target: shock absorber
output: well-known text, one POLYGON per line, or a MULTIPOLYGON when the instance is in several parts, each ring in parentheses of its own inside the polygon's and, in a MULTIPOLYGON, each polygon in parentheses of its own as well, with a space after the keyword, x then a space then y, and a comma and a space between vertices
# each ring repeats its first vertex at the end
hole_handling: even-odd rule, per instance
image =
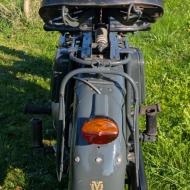
POLYGON ((104 50, 105 49, 108 47, 108 32, 106 28, 102 26, 98 28, 97 27, 95 34, 96 41, 97 45, 97 49, 98 49, 101 54, 104 50))

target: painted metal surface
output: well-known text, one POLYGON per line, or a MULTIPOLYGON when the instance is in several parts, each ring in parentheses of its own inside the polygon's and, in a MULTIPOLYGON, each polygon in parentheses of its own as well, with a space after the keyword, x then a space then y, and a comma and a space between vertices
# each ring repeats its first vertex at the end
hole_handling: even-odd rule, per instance
POLYGON ((90 32, 84 32, 83 35, 82 47, 81 54, 81 58, 90 58, 92 54, 92 46, 91 48, 92 44, 92 33, 90 32))
MULTIPOLYGON (((71 72, 66 76, 62 82, 61 86, 60 95, 60 104, 59 115, 59 119, 62 123, 63 129, 63 133, 64 135, 65 125, 65 99, 64 101, 65 93, 65 89, 66 85, 71 78, 76 75, 81 74, 87 73, 90 74, 100 74, 111 75, 111 79, 113 74, 113 76, 121 76, 131 83, 132 86, 134 91, 134 97, 135 103, 134 108, 134 112, 133 127, 134 125, 133 132, 133 136, 135 155, 135 160, 136 176, 137 186, 139 183, 139 137, 138 120, 139 104, 138 89, 135 83, 131 77, 125 73, 117 70, 115 70, 119 67, 115 67, 110 70, 110 68, 83 68, 75 70, 71 72)), ((74 160, 74 154, 76 141, 75 140, 76 134, 76 130, 72 130, 74 131, 72 137, 71 153, 70 156, 71 160, 70 167, 71 165, 70 176, 70 182, 74 182, 73 177, 73 165, 72 161, 74 160)), ((61 161, 60 167, 59 180, 61 180, 62 176, 63 165, 64 145, 64 136, 62 136, 62 140, 61 161)), ((76 115, 75 114, 74 121, 78 121, 78 116, 76 115)), ((119 117, 118 113, 115 113, 118 115, 114 115, 118 117, 119 117)), ((86 105, 85 110, 88 108, 86 105)), ((122 116, 122 121, 124 121, 123 118, 122 116)), ((121 91, 119 87, 120 92, 121 94, 121 91)), ((71 190, 72 186, 70 186, 71 190)), ((74 108, 75 106, 77 110, 77 108, 75 105, 74 108)), ((116 173, 118 172, 117 170, 116 173)))
POLYGON ((120 50, 117 37, 117 33, 112 32, 111 31, 109 35, 110 39, 110 48, 111 46, 110 51, 110 59, 113 59, 120 60, 120 50))
MULTIPOLYGON (((79 190, 91 188, 102 187, 105 189, 110 190, 114 185, 114 189, 123 190, 124 186, 124 181, 126 173, 127 157, 127 151, 126 140, 128 136, 126 133, 127 123, 126 125, 125 100, 125 94, 127 93, 128 98, 133 99, 130 95, 131 88, 126 90, 125 81, 123 77, 125 75, 122 64, 116 67, 80 69, 71 72, 63 80, 68 82, 69 78, 73 76, 78 81, 75 87, 76 97, 76 101, 74 105, 74 116, 70 138, 70 145, 71 149, 70 160, 70 165, 71 169, 70 174, 70 190, 79 190), (90 145, 89 146, 81 134, 81 128, 84 122, 97 116, 106 116, 118 123, 120 131, 119 136, 114 142, 102 146, 90 145), (87 75, 77 75, 79 70, 82 72, 90 73, 87 75), (94 77, 94 73, 99 73, 99 78, 97 74, 94 77), (112 76, 112 72, 116 72, 112 76)), ((127 41, 125 41, 125 47, 119 49, 117 34, 113 32, 110 38, 111 45, 110 49, 115 50, 110 52, 110 60, 113 60, 122 53, 126 53, 130 51, 127 41), (118 53, 116 55, 115 53, 116 48, 118 53)), ((78 47, 78 52, 80 49, 82 58, 91 57, 92 52, 91 47, 91 38, 92 34, 89 32, 83 34, 82 48, 78 47)), ((140 85, 141 79, 138 75, 142 75, 141 71, 133 76, 134 67, 140 69, 139 63, 132 62, 136 60, 134 59, 126 65, 130 67, 127 73, 136 80, 131 83, 136 83, 140 85)), ((58 104, 54 103, 52 104, 54 109, 54 118, 58 126, 62 121, 65 126, 63 117, 64 110, 62 110, 62 102, 60 99, 60 106, 58 109, 58 104), (59 112, 59 123, 57 118, 59 112)), ((58 57, 65 53, 69 53, 71 51, 64 48, 64 37, 61 37, 60 42, 60 47, 58 50, 58 57)), ((58 163, 63 167, 63 163, 61 163, 64 153, 64 146, 61 145, 61 141, 59 141, 60 150, 59 155, 61 159, 58 159, 58 163)), ((60 94, 64 97, 63 89, 65 89, 62 79, 60 79, 62 82, 60 94)), ((75 50, 75 43, 76 39, 74 36, 71 49, 75 50)), ((137 128, 133 128, 135 134, 134 138, 137 139, 138 133, 137 128)), ((129 100, 130 104, 126 106, 129 114, 130 112, 130 106, 133 102, 129 100)), ((138 167, 138 152, 137 150, 136 162, 138 167)), ((136 150, 138 149, 138 142, 135 142, 136 150)), ((131 126, 135 126, 138 124, 134 123, 131 126)), ((64 131, 64 128, 58 131, 64 131)), ((62 139, 62 145, 63 145, 64 139, 62 139)), ((140 90, 136 88, 136 92, 140 90)), ((59 134, 60 137, 63 136, 59 134)))
MULTIPOLYGON (((131 56, 131 60, 125 67, 125 72, 129 74, 134 80, 136 83, 138 87, 139 95, 139 100, 141 104, 143 104, 145 99, 145 77, 144 64, 144 60, 143 56, 141 52, 138 48, 131 48, 129 49, 131 56)), ((128 95, 128 100, 127 100, 129 104, 133 103, 134 102, 133 97, 133 93, 131 87, 131 86, 128 82, 127 84, 127 88, 128 92, 131 92, 128 95)))
MULTIPOLYGON (((76 108, 77 106, 76 115, 76 122, 74 126, 73 125, 73 130, 77 130, 76 133, 76 143, 73 148, 74 152, 72 164, 74 166, 72 172, 72 183, 70 187, 71 190, 82 190, 101 189, 102 186, 104 190, 108 190, 113 189, 124 190, 124 181, 126 169, 127 161, 126 157, 127 153, 125 141, 126 135, 126 123, 123 123, 123 109, 125 109, 125 104, 124 95, 121 89, 125 90, 125 83, 124 79, 120 76, 110 76, 113 80, 117 81, 118 87, 113 83, 103 85, 97 83, 96 87, 101 90, 101 95, 97 95, 87 86, 81 82, 77 82, 76 87, 76 108), (119 128, 119 136, 116 140, 111 143, 103 145, 88 145, 84 139, 81 133, 81 128, 84 122, 99 115, 111 118, 118 124, 119 128), (80 158, 79 162, 74 161, 76 157, 80 158)), ((93 80, 98 81, 98 78, 93 80)))

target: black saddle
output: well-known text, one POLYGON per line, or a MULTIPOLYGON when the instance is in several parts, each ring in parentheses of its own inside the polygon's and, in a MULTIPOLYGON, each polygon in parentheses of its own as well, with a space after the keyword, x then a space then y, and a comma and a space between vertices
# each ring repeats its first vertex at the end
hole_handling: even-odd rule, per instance
POLYGON ((66 7, 71 16, 73 12, 74 13, 73 17, 80 17, 84 20, 86 18, 90 19, 90 13, 92 17, 94 14, 95 16, 95 10, 102 9, 107 16, 111 18, 112 17, 119 21, 121 24, 126 25, 133 25, 138 20, 139 23, 139 20, 140 20, 145 23, 152 23, 156 21, 159 17, 163 15, 163 1, 161 0, 43 0, 42 3, 39 13, 42 18, 46 24, 50 24, 51 22, 57 18, 60 18, 63 14, 62 9, 63 11, 63 6, 66 7), (135 16, 131 16, 129 20, 125 15, 131 15, 137 12, 141 12, 139 19, 137 19, 138 16, 134 17, 135 16), (83 14, 75 14, 81 11, 82 9, 83 14))

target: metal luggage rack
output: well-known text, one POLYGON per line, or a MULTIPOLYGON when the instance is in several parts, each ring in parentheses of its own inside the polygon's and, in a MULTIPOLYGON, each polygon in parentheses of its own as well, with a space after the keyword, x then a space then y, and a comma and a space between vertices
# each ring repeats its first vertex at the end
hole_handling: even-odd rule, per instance
MULTIPOLYGON (((137 184, 139 184, 139 179, 138 175, 139 171, 139 130, 138 126, 139 106, 139 99, 138 88, 134 80, 127 74, 123 72, 117 71, 115 71, 109 68, 103 67, 98 67, 96 68, 82 68, 74 70, 66 75, 63 79, 61 83, 60 92, 60 97, 59 116, 59 120, 61 124, 62 122, 62 134, 64 134, 65 130, 65 122, 66 124, 65 117, 65 96, 66 86, 69 81, 70 80, 74 77, 83 74, 100 74, 117 75, 122 77, 126 80, 125 81, 129 82, 131 86, 134 93, 134 112, 132 121, 132 134, 134 142, 135 163, 135 167, 137 179, 137 184)), ((65 149, 64 142, 65 142, 64 135, 62 135, 61 147, 61 151, 60 164, 57 172, 58 180, 61 181, 63 173, 64 161, 63 163, 64 151, 64 147, 65 149)))

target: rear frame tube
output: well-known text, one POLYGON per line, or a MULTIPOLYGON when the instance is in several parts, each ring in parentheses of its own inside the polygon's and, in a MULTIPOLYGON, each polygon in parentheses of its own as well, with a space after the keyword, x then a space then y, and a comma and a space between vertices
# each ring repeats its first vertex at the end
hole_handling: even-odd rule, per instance
POLYGON ((72 71, 65 76, 62 81, 60 91, 60 97, 59 116, 59 120, 62 124, 62 134, 61 153, 61 161, 59 170, 57 174, 58 175, 58 179, 60 182, 62 178, 63 168, 64 146, 64 141, 65 121, 65 94, 66 86, 70 79, 77 75, 82 74, 104 74, 117 75, 121 76, 130 83, 134 92, 134 106, 133 125, 133 134, 134 142, 135 158, 136 174, 137 186, 139 186, 139 137, 138 121, 139 107, 139 100, 138 89, 136 84, 134 80, 127 74, 123 72, 114 71, 109 68, 101 67, 97 68, 82 68, 72 71))

